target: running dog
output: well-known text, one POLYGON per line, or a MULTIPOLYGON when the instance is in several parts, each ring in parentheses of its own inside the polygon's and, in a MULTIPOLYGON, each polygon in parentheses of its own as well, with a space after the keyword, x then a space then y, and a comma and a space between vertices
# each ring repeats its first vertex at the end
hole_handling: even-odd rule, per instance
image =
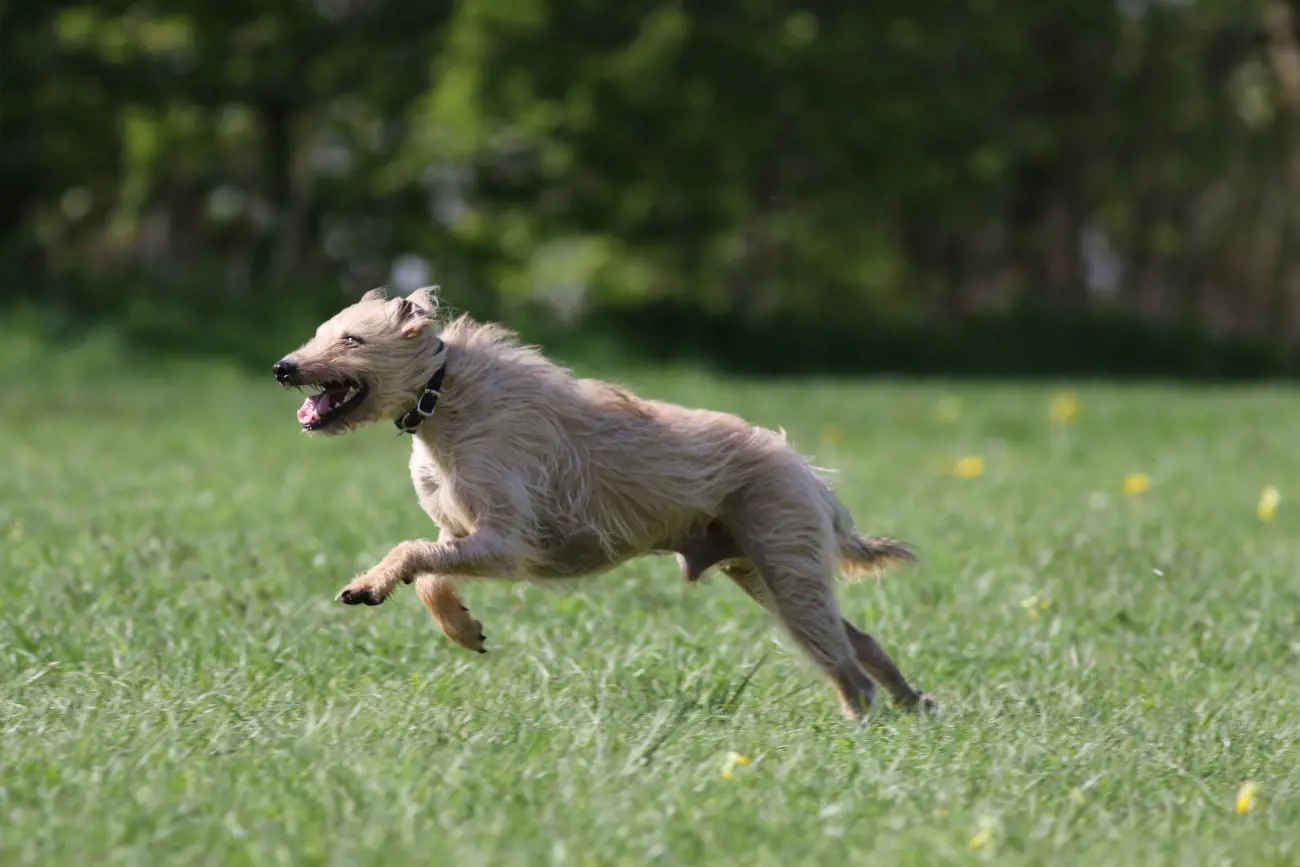
POLYGON ((485 653, 482 628, 462 603, 457 586, 473 578, 536 581, 594 576, 642 554, 675 554, 688 582, 715 567, 771 613, 835 687, 845 715, 857 720, 873 708, 878 681, 901 707, 934 709, 931 699, 911 686, 879 643, 841 617, 834 590, 836 567, 852 573, 874 573, 891 564, 915 559, 905 543, 861 534, 828 483, 778 434, 728 414, 648 400, 604 381, 578 378, 498 325, 441 317, 436 292, 427 289, 394 299, 375 289, 321 325, 311 340, 272 366, 280 385, 312 389, 296 416, 305 432, 329 436, 387 420, 412 439, 410 469, 419 502, 439 529, 438 540, 402 541, 372 569, 344 586, 336 598, 344 604, 380 605, 401 584, 411 584, 444 633, 466 648, 485 653))

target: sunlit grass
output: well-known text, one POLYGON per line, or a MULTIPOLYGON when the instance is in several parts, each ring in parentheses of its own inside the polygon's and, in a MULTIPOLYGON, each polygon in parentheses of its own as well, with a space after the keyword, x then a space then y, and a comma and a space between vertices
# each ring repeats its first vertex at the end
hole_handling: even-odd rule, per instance
POLYGON ((6 584, 0 602, 0 862, 59 864, 747 864, 1294 864, 1300 857, 1297 744, 1300 733, 1300 517, 1268 490, 1296 477, 1300 401, 1287 391, 836 382, 740 383, 652 370, 629 378, 648 395, 741 412, 755 422, 782 427, 817 465, 838 468, 837 486, 865 529, 913 541, 922 563, 840 591, 846 615, 878 636, 917 684, 946 702, 944 716, 925 720, 885 709, 867 729, 843 722, 830 689, 776 642, 763 614, 723 578, 687 588, 670 559, 638 561, 575 593, 493 583, 467 588, 467 602, 485 625, 492 653, 470 655, 439 636, 411 592, 373 610, 333 604, 333 592, 399 540, 431 533, 406 479, 406 445, 382 427, 343 440, 308 440, 295 431, 293 395, 213 364, 121 366, 94 348, 59 353, 19 342, 0 350, 0 559, 6 584))

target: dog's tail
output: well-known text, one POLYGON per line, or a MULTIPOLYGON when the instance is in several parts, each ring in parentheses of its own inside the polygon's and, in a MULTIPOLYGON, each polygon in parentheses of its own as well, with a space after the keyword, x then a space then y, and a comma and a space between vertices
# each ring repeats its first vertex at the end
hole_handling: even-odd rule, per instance
POLYGON ((863 535, 857 531, 852 515, 823 478, 824 496, 830 509, 840 565, 850 580, 866 577, 879 577, 888 567, 915 562, 918 558, 912 548, 902 541, 886 536, 863 535))
POLYGON ((852 577, 878 576, 888 567, 917 561, 917 557, 913 550, 904 542, 886 536, 865 536, 854 533, 838 537, 840 559, 842 568, 852 577))

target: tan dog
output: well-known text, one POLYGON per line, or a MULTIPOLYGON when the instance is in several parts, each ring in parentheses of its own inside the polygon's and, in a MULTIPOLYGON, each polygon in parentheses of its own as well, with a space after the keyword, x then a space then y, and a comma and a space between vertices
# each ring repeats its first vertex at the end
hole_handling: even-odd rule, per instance
POLYGON ((469 579, 538 580, 596 575, 636 556, 675 552, 685 577, 692 582, 714 565, 773 614, 836 686, 845 714, 856 719, 872 707, 878 680, 899 705, 931 707, 930 699, 912 688, 878 642, 840 617, 832 581, 837 566, 870 572, 913 556, 902 542, 857 534, 850 514, 815 470, 777 433, 750 425, 733 415, 645 400, 603 381, 576 378, 501 328, 461 318, 443 322, 433 292, 422 290, 402 299, 373 291, 320 326, 314 338, 273 366, 281 385, 318 388, 297 413, 308 433, 335 434, 387 419, 414 436, 410 468, 420 504, 440 529, 438 541, 405 541, 337 595, 344 604, 381 604, 400 583, 413 583, 441 629, 458 644, 483 653, 483 633, 459 599, 457 583, 469 579))

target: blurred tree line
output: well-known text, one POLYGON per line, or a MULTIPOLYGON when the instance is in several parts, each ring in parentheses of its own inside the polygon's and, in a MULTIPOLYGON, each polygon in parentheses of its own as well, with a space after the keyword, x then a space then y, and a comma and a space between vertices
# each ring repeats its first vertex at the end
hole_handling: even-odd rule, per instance
POLYGON ((562 322, 630 308, 665 332, 704 322, 681 339, 702 341, 716 324, 750 335, 800 322, 820 335, 857 333, 883 322, 930 328, 1022 311, 1056 322, 1102 316, 1265 343, 1290 352, 1300 341, 1300 17, 1288 0, 1041 0, 1035 3, 778 0, 133 0, 11 0, 0 6, 0 260, 10 295, 42 296, 101 310, 164 298, 194 311, 244 303, 249 311, 302 303, 332 310, 346 294, 381 284, 441 283, 454 303, 491 316, 542 308, 562 322))

